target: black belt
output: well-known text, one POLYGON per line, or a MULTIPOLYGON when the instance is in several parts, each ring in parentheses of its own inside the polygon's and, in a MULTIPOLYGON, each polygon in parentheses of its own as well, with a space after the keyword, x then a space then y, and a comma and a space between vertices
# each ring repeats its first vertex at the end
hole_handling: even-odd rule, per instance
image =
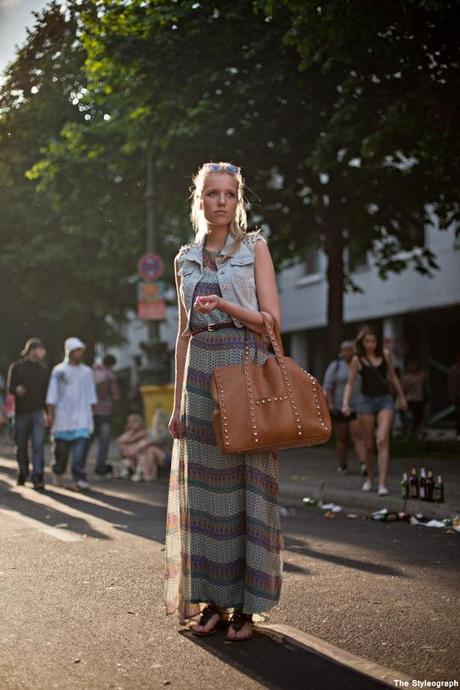
POLYGON ((225 328, 236 327, 233 321, 229 321, 223 322, 213 324, 209 324, 205 326, 199 328, 191 332, 192 336, 197 334, 201 332, 211 332, 225 328))

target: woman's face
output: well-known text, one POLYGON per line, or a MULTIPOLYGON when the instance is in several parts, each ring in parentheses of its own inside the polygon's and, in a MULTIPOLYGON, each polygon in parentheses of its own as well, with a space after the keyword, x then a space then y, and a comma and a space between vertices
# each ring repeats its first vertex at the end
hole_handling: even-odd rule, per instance
POLYGON ((127 426, 130 430, 134 431, 140 429, 142 425, 142 423, 140 419, 137 415, 130 415, 128 418, 127 422, 127 426))
POLYGON ((377 345, 377 340, 375 336, 371 334, 369 334, 364 337, 363 341, 363 345, 366 352, 371 352, 371 353, 375 352, 377 345))
POLYGON ((238 183, 236 179, 233 175, 226 173, 209 173, 205 179, 200 206, 204 213, 205 218, 209 226, 220 226, 230 224, 235 218, 238 200, 238 183))

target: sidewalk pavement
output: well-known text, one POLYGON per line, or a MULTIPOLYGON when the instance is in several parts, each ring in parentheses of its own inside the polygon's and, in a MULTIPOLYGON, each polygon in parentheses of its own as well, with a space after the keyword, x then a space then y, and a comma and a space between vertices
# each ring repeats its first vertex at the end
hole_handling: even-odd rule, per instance
MULTIPOLYGON (((318 502, 338 504, 345 508, 370 513, 383 508, 393 511, 404 511, 412 515, 421 512, 427 518, 442 518, 460 513, 460 457, 442 458, 391 458, 387 486, 389 494, 383 497, 378 496, 375 488, 372 492, 364 492, 360 489, 365 479, 360 474, 359 462, 350 453, 347 475, 339 475, 336 470, 337 464, 334 449, 329 446, 318 447, 295 449, 279 452, 280 468, 280 491, 281 503, 297 504, 305 497, 313 497, 318 502), (435 475, 440 472, 444 481, 445 502, 440 504, 417 500, 403 500, 400 496, 400 483, 403 471, 410 472, 411 467, 416 467, 418 475, 421 467, 432 468, 435 475)), ((14 450, 11 441, 3 440, 0 444, 0 456, 14 458, 14 450)), ((96 446, 93 445, 87 462, 90 483, 95 459, 96 446)), ((49 468, 50 458, 49 446, 46 446, 46 464, 49 468)))
POLYGON ((460 458, 398 458, 391 458, 387 487, 390 493, 386 496, 378 496, 376 488, 370 492, 364 492, 360 489, 365 479, 360 474, 359 462, 351 455, 348 464, 348 475, 339 475, 336 470, 337 464, 333 447, 291 449, 279 453, 280 465, 280 488, 281 500, 290 504, 298 503, 305 497, 313 497, 318 502, 338 504, 345 508, 358 510, 370 513, 387 507, 388 511, 404 511, 412 515, 421 512, 426 518, 443 518, 455 514, 460 514, 460 458), (441 504, 418 500, 402 500, 400 493, 400 482, 404 471, 410 472, 412 467, 416 467, 418 475, 421 467, 433 469, 435 477, 440 472, 444 482, 445 502, 441 504))

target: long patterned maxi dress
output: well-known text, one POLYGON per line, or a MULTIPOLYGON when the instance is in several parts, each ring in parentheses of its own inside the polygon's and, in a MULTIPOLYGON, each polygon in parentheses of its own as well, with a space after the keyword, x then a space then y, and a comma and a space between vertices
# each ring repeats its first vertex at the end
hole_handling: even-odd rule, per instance
MULTIPOLYGON (((262 365, 269 354, 264 340, 248 329, 231 327, 212 332, 204 331, 191 337, 186 357, 180 416, 180 438, 174 440, 167 511, 165 588, 167 613, 177 613, 182 621, 199 613, 205 604, 211 602, 223 608, 238 608, 247 613, 261 613, 275 606, 280 597, 282 562, 282 538, 280 526, 278 495, 278 461, 275 453, 261 452, 256 454, 224 453, 216 445, 212 424, 213 401, 209 392, 213 367, 242 364, 246 329, 251 359, 262 365)), ((215 259, 216 253, 203 249, 203 275, 195 290, 194 297, 220 293, 215 259)), ((205 315, 192 309, 191 331, 205 325, 229 320, 228 315, 217 310, 205 315)))

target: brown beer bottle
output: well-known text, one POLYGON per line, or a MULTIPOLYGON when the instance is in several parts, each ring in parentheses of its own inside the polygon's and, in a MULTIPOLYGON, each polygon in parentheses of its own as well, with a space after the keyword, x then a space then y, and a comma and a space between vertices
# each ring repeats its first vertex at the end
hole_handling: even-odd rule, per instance
POLYGON ((412 467, 409 480, 409 494, 411 499, 419 499, 419 483, 417 475, 417 471, 415 467, 412 467))
POLYGON ((426 479, 425 486, 426 500, 431 502, 433 501, 434 487, 433 469, 428 469, 428 475, 426 479))

